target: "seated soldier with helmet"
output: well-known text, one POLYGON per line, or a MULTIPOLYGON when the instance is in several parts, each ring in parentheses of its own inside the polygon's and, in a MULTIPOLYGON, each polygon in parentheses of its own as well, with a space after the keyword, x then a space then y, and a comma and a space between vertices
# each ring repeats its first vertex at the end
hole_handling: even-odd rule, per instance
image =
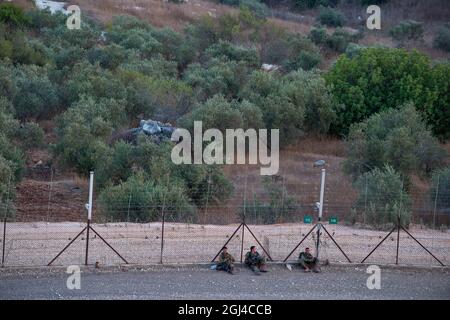
POLYGON ((222 249, 222 251, 219 256, 219 262, 218 262, 216 270, 222 270, 231 274, 233 274, 234 266, 234 264, 233 264, 235 260, 233 256, 227 251, 228 249, 225 245, 222 249))
POLYGON ((301 267, 306 271, 304 272, 310 272, 311 270, 316 273, 320 272, 319 264, 319 260, 311 254, 310 248, 306 247, 304 252, 301 252, 299 256, 299 263, 301 267))
POLYGON ((256 250, 256 246, 250 246, 250 251, 246 253, 245 258, 245 263, 254 273, 258 275, 261 274, 258 272, 267 272, 266 267, 266 262, 265 257, 261 256, 256 250))

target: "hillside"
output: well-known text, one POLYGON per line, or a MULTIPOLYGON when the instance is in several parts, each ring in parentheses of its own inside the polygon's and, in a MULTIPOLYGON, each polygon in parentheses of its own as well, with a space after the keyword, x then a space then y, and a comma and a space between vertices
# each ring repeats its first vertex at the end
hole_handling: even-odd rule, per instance
MULTIPOLYGON (((386 164, 392 165, 409 184, 405 190, 412 202, 413 221, 432 223, 430 195, 436 173, 450 163, 449 157, 442 150, 450 151, 448 131, 449 52, 435 45, 436 36, 449 20, 450 13, 445 1, 420 2, 391 0, 382 5, 382 30, 372 31, 365 29, 365 6, 341 1, 333 9, 346 16, 342 27, 321 25, 317 21, 322 9, 294 10, 289 0, 267 6, 263 19, 250 9, 226 5, 213 1, 192 0, 179 4, 154 0, 142 1, 108 0, 103 1, 73 0, 87 20, 82 32, 72 34, 63 30, 64 16, 31 15, 31 24, 23 30, 6 20, 2 25, 0 44, 1 71, 5 77, 10 72, 13 76, 10 88, 1 87, 2 111, 18 132, 33 122, 39 126, 21 135, 5 133, 5 140, 13 141, 24 153, 23 179, 17 178, 14 203, 16 221, 79 221, 84 214, 87 195, 87 172, 91 169, 98 171, 98 221, 124 219, 124 212, 130 213, 131 194, 154 188, 155 207, 170 198, 180 219, 194 219, 190 212, 202 223, 226 223, 236 220, 244 203, 263 216, 275 189, 284 208, 286 196, 291 196, 292 206, 277 222, 289 221, 289 215, 303 216, 311 213, 319 195, 320 169, 312 165, 319 159, 325 160, 328 175, 325 202, 325 215, 337 215, 351 221, 350 216, 361 193, 352 183, 351 174, 362 176, 367 170, 355 169, 355 163, 360 162, 381 168, 386 164), (149 141, 129 143, 111 143, 111 137, 137 126, 140 120, 150 118, 188 128, 194 120, 203 120, 210 127, 224 129, 232 126, 281 128, 280 172, 267 183, 259 173, 259 166, 231 165, 220 168, 178 169, 168 164, 170 146, 149 141), (411 132, 418 130, 412 141, 397 133, 397 128, 379 140, 401 150, 384 155, 384 163, 360 158, 363 149, 350 150, 344 138, 351 139, 352 125, 406 104, 411 98, 421 116, 401 119, 411 132), (386 77, 363 88, 382 91, 369 96, 366 92, 352 96, 340 86, 353 79, 345 78, 343 70, 351 71, 347 65, 333 67, 346 56, 364 51, 372 64, 386 77), (412 38, 394 39, 390 31, 401 22, 408 20, 419 21, 421 28, 412 38), (260 70, 263 63, 281 65, 281 71, 269 73, 260 70), (382 84, 397 81, 403 83, 384 96, 382 84), (25 140, 28 134, 42 139, 37 145, 25 140), (354 165, 347 174, 343 168, 347 160, 354 165), (324 30, 320 39, 313 37, 314 31, 324 30), (393 75, 383 73, 398 66, 393 75), (21 100, 20 92, 32 93, 21 100), (208 189, 211 178, 216 187, 208 189), (108 210, 119 215, 110 217, 108 210)), ((146 214, 141 208, 152 207, 144 198, 135 203, 136 219, 146 214)), ((35 13, 34 3, 20 0, 14 4, 35 13)), ((12 185, 6 174, 15 171, 11 165, 2 178, 4 185, 12 185)), ((438 224, 448 224, 448 215, 440 214, 438 224)), ((355 72, 369 72, 366 79, 372 79, 372 70, 361 67, 355 72)), ((2 201, 9 202, 9 193, 1 191, 2 201)), ((153 207, 144 219, 154 219, 153 207)), ((14 157, 5 153, 5 159, 12 162, 14 157)), ((13 147, 5 143, 4 150, 13 147)))

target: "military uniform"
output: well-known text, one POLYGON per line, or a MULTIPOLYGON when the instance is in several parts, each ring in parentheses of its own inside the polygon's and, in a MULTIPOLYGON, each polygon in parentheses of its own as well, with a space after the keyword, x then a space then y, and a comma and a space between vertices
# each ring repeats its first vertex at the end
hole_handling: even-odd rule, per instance
POLYGON ((299 263, 302 268, 306 270, 307 268, 313 270, 314 272, 318 272, 319 270, 318 266, 319 264, 319 260, 310 253, 305 252, 301 252, 299 256, 299 263))
POLYGON ((233 264, 235 260, 232 255, 227 252, 221 252, 221 254, 219 256, 219 261, 217 266, 217 270, 222 270, 227 272, 232 273, 234 268, 234 264, 233 264))
POLYGON ((256 272, 261 271, 266 272, 265 267, 266 259, 257 252, 254 253, 250 251, 246 253, 245 258, 245 264, 252 269, 252 271, 256 272))

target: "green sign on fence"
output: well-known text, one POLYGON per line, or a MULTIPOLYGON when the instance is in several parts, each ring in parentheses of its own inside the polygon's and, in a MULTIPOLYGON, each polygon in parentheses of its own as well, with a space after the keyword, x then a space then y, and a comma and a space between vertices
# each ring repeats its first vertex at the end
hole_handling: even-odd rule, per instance
POLYGON ((304 216, 304 219, 303 220, 305 224, 309 224, 312 223, 312 217, 310 216, 304 216))
POLYGON ((329 220, 329 224, 338 224, 338 220, 337 217, 330 217, 329 220))

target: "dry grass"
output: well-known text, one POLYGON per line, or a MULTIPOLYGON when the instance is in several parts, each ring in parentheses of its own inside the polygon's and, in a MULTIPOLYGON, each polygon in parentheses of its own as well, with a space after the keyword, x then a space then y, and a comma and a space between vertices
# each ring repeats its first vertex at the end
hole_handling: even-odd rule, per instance
MULTIPOLYGON (((289 194, 294 197, 296 203, 307 206, 304 211, 310 213, 319 196, 320 178, 320 168, 314 167, 313 163, 317 160, 322 159, 326 161, 327 179, 327 194, 325 202, 331 201, 340 205, 346 204, 350 205, 354 201, 356 194, 351 185, 349 178, 343 174, 341 167, 344 151, 343 141, 328 138, 322 139, 309 137, 302 139, 297 143, 280 151, 280 167, 278 175, 275 179, 280 179, 285 186, 289 194)), ((256 165, 226 165, 224 171, 227 177, 232 181, 235 188, 234 196, 225 204, 229 206, 242 206, 245 199, 250 202, 255 197, 259 199, 267 199, 263 184, 263 178, 260 174, 260 167, 256 165)), ((336 213, 348 214, 348 212, 337 212, 338 208, 325 204, 325 214, 330 210, 336 213)), ((216 215, 223 207, 216 210, 209 210, 210 217, 216 215)), ((236 212, 229 212, 233 215, 236 212)), ((230 216, 224 219, 231 219, 230 216)))
POLYGON ((133 15, 158 27, 170 27, 179 31, 188 23, 193 21, 204 15, 219 16, 227 12, 231 12, 236 10, 229 7, 212 3, 206 1, 192 0, 186 3, 180 4, 169 3, 159 0, 104 0, 100 1, 80 0, 74 0, 73 3, 79 5, 82 11, 104 23, 112 22, 113 17, 120 15, 133 15))

